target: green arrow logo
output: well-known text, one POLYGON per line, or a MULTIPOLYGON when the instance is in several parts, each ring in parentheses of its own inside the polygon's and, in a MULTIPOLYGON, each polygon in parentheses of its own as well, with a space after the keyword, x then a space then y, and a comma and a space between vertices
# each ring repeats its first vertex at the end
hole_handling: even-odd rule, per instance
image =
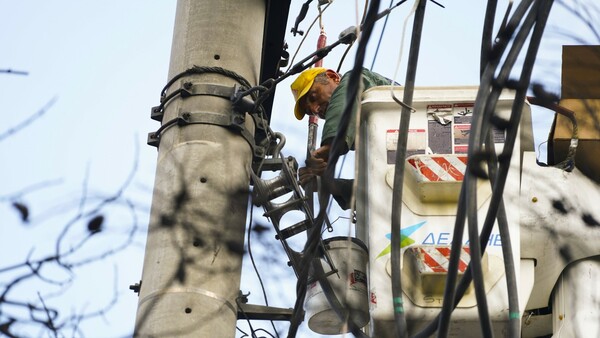
MULTIPOLYGON (((412 244, 416 241, 409 237, 412 234, 426 223, 426 220, 421 222, 403 229, 401 229, 401 243, 400 241, 401 249, 412 244)), ((391 243, 376 257, 376 259, 388 254, 391 252, 391 243)), ((391 241, 391 232, 385 235, 391 241)))

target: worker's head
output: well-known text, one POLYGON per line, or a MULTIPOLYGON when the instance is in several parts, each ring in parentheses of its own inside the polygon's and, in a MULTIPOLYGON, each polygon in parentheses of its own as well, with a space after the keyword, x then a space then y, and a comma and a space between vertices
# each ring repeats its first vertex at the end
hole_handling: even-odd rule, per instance
POLYGON ((308 69, 301 73, 291 86, 292 92, 296 101, 294 109, 294 114, 298 120, 303 119, 304 115, 315 115, 324 120, 326 110, 333 92, 340 82, 340 76, 337 72, 325 68, 317 67, 308 69))

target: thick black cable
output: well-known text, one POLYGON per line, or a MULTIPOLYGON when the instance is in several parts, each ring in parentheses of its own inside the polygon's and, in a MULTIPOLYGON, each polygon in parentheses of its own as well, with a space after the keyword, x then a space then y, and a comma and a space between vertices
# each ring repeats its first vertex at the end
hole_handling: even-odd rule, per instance
MULTIPOLYGON (((442 307, 441 311, 437 318, 422 330, 415 335, 415 337, 428 337, 432 334, 439 328, 438 337, 446 337, 448 333, 450 318, 452 311, 461 298, 471 281, 471 267, 469 266, 455 291, 456 279, 456 271, 458 267, 459 256, 458 255, 460 244, 454 245, 458 241, 453 241, 452 253, 450 257, 448 271, 450 272, 447 277, 442 307)), ((490 55, 487 67, 482 76, 482 83, 475 102, 485 102, 485 98, 489 93, 490 89, 489 85, 492 81, 495 70, 500 62, 502 53, 507 47, 511 37, 529 8, 533 0, 528 0, 521 2, 507 26, 502 29, 493 51, 490 55)), ((466 201, 466 189, 462 187, 459 199, 458 212, 455 221, 455 235, 462 234, 460 227, 464 227, 465 218, 464 205, 466 201)), ((484 251, 487 244, 487 239, 491 232, 491 228, 484 225, 480 237, 481 246, 484 251)), ((466 185, 470 179, 471 173, 467 170, 463 184, 466 185)), ((499 196, 492 194, 492 200, 490 206, 499 196)))
POLYGON ((493 40, 492 36, 497 6, 497 0, 488 0, 487 4, 486 11, 484 18, 484 25, 482 33, 481 45, 480 64, 480 76, 482 75, 488 60, 493 44, 493 40))
MULTIPOLYGON (((361 77, 361 71, 367 44, 375 21, 372 19, 376 16, 380 1, 376 0, 370 3, 369 10, 368 10, 362 35, 357 48, 357 53, 355 59, 355 66, 350 74, 349 84, 347 90, 347 99, 340 123, 339 129, 333 141, 327 168, 324 175, 324 193, 319 195, 320 203, 320 210, 315 222, 315 227, 308 233, 306 245, 303 251, 304 255, 302 262, 297 285, 297 296, 289 332, 287 337, 294 337, 299 324, 299 312, 303 305, 305 297, 310 265, 321 264, 316 254, 321 232, 326 214, 326 207, 331 196, 330 189, 328 185, 332 183, 335 169, 335 164, 342 153, 344 147, 342 142, 348 127, 352 111, 358 92, 359 87, 362 82, 361 77)), ((329 282, 325 279, 321 281, 322 285, 329 282)), ((333 308, 338 314, 340 309, 333 308)), ((292 71, 297 67, 292 67, 292 71)), ((337 304, 329 304, 334 306, 337 304)))
MULTIPOLYGON (((357 48, 354 67, 350 73, 349 84, 347 90, 347 99, 337 133, 332 144, 327 168, 323 176, 324 180, 324 193, 319 195, 320 210, 315 222, 314 231, 309 232, 304 250, 298 279, 296 300, 288 337, 295 337, 301 318, 300 313, 305 298, 309 269, 315 260, 321 232, 326 215, 326 207, 331 197, 329 184, 333 184, 333 178, 337 161, 344 152, 345 145, 342 141, 345 137, 356 99, 359 97, 358 92, 359 87, 362 82, 362 71, 366 50, 366 46, 376 21, 384 16, 377 13, 380 1, 374 0, 370 4, 362 29, 362 35, 357 48)), ((273 82, 280 82, 285 78, 310 67, 302 64, 310 59, 315 63, 314 54, 325 54, 319 50, 295 65, 285 74, 273 82)), ((325 53, 341 43, 350 43, 347 38, 342 37, 325 51, 325 53)), ((329 283, 325 278, 324 283, 329 283)))
MULTIPOLYGON (((530 83, 533 68, 539 49, 545 27, 554 1, 538 1, 539 6, 537 10, 536 21, 535 26, 531 35, 529 47, 522 68, 523 69, 515 98, 513 110, 509 123, 509 130, 506 134, 510 136, 505 143, 505 147, 501 156, 506 162, 502 168, 506 168, 500 179, 505 181, 510 165, 509 159, 512 158, 515 141, 518 135, 518 125, 520 121, 528 88, 530 83)), ((498 221, 502 243, 509 300, 509 337, 519 337, 521 322, 515 266, 510 239, 509 229, 503 202, 500 201, 499 208, 503 217, 498 217, 498 221)), ((492 139, 491 132, 489 138, 492 139)))
MULTIPOLYGON (((530 46, 523 66, 523 70, 514 103, 513 112, 509 125, 512 130, 508 130, 503 154, 500 156, 508 162, 500 166, 499 178, 494 187, 494 196, 501 196, 506 177, 510 164, 508 160, 512 156, 515 140, 517 136, 518 127, 528 85, 531 77, 531 73, 545 26, 552 2, 544 2, 540 5, 538 1, 539 9, 535 11, 536 19, 536 25, 531 40, 530 46)), ((507 270, 507 280, 509 293, 509 324, 511 337, 517 337, 520 329, 520 319, 518 305, 518 296, 516 292, 516 279, 512 257, 505 256, 505 264, 507 264, 507 269, 513 264, 512 271, 507 270)), ((503 227, 508 228, 505 221, 500 216, 498 219, 501 230, 501 235, 503 239, 503 253, 512 256, 512 250, 504 245, 505 240, 502 232, 508 232, 502 230, 503 227)), ((501 199, 496 199, 492 204, 498 204, 500 210, 504 208, 501 199)), ((493 217, 488 217, 485 222, 493 225, 493 217)), ((510 72, 509 68, 504 73, 506 78, 510 72)), ((528 34, 523 34, 521 40, 526 39, 528 34)))
POLYGON ((256 90, 249 90, 253 88, 249 81, 239 74, 233 71, 221 67, 199 66, 195 65, 178 74, 168 81, 161 91, 161 107, 164 108, 165 103, 174 96, 180 93, 180 90, 176 91, 168 96, 165 96, 170 86, 180 79, 187 76, 193 75, 206 74, 206 73, 219 74, 231 78, 241 85, 241 89, 250 91, 249 93, 255 102, 254 109, 251 113, 258 111, 264 120, 265 114, 264 109, 261 104, 266 98, 260 99, 255 92, 259 90, 269 91, 269 89, 265 89, 264 86, 256 86, 256 90))
POLYGON ((510 13, 512 9, 513 3, 512 1, 509 1, 506 11, 500 26, 501 28, 505 27, 507 22, 508 22, 508 18, 510 17, 510 13))
MULTIPOLYGON (((486 103, 483 107, 484 112, 474 125, 471 125, 472 135, 469 146, 469 155, 471 159, 479 153, 484 154, 481 148, 482 140, 481 136, 492 132, 489 122, 494 113, 495 107, 503 86, 508 78, 534 23, 539 19, 539 1, 534 4, 530 13, 527 17, 513 42, 513 45, 495 82, 492 91, 486 98, 486 103)), ((479 251, 479 244, 476 240, 477 234, 477 224, 469 222, 471 249, 471 263, 473 270, 473 277, 482 331, 485 337, 492 336, 491 320, 488 313, 483 276, 479 251)), ((522 79, 518 87, 513 107, 511 118, 513 125, 518 126, 525 95, 524 91, 527 87, 535 58, 529 64, 525 64, 522 73, 522 79), (517 115, 519 119, 512 121, 517 115)), ((472 194, 467 195, 469 215, 476 220, 477 207, 475 182, 470 182, 472 194)), ((503 155, 504 161, 509 161, 513 149, 517 131, 515 126, 514 134, 505 141, 503 155)), ((506 163, 507 170, 503 171, 504 175, 498 179, 494 185, 494 193, 501 196, 503 193, 506 177, 510 163, 506 163), (502 188, 497 190, 499 184, 502 188)), ((501 200, 496 205, 490 205, 487 215, 493 226, 493 221, 497 216, 498 210, 501 200)), ((518 297, 516 313, 510 313, 509 318, 517 317, 519 320, 518 303, 518 297)), ((536 41, 530 42, 535 46, 536 41)), ((512 296, 514 308, 515 304, 512 296)))
MULTIPOLYGON (((500 200, 497 215, 496 217, 502 245, 502 251, 505 271, 509 308, 509 314, 508 337, 518 338, 521 324, 519 316, 518 287, 516 279, 515 262, 512 250, 512 244, 504 201, 500 200), (516 312, 517 316, 514 315, 516 312)), ((486 144, 486 150, 492 155, 488 164, 488 170, 491 183, 494 185, 498 175, 498 159, 496 155, 492 129, 488 133, 486 144)), ((508 161, 503 165, 510 165, 510 161, 508 161)), ((516 130, 518 125, 514 126, 511 124, 516 130)))
MULTIPOLYGON (((455 253, 460 249, 460 245, 453 245, 458 241, 453 241, 452 249, 448 269, 449 273, 446 280, 446 287, 444 293, 444 299, 438 321, 433 322, 421 332, 423 336, 431 334, 435 329, 435 325, 439 324, 438 337, 447 337, 450 323, 450 315, 454 307, 453 305, 460 300, 460 295, 455 302, 456 272, 458 268, 459 255, 455 253)), ((508 45, 509 40, 517 26, 516 23, 503 31, 507 37, 499 42, 494 49, 494 54, 489 54, 488 64, 486 70, 482 76, 482 86, 490 81, 499 62, 502 53, 508 45)), ((461 189, 461 195, 458 206, 459 214, 457 214, 455 225, 455 234, 457 231, 456 227, 463 227, 465 221, 464 217, 467 213, 461 212, 465 207, 466 197, 461 196, 466 193, 466 189, 461 189)), ((518 23, 528 8, 523 1, 519 10, 512 19, 518 23)), ((463 186, 467 185, 472 179, 469 170, 466 171, 463 186)), ((484 102, 485 95, 478 95, 476 103, 484 102)), ((480 93, 490 92, 488 87, 484 90, 480 88, 480 93)), ((472 122, 472 130, 475 129, 472 122)), ((475 118, 481 114, 474 115, 475 118)), ((462 278, 466 278, 467 274, 462 278)))
POLYGON ((400 267, 401 259, 401 227, 403 183, 404 175, 406 152, 408 141, 408 132, 412 110, 405 106, 411 106, 413 101, 414 90, 424 18, 427 0, 420 0, 415 12, 412 36, 410 48, 402 102, 406 104, 401 111, 394 170, 394 181, 392 194, 391 231, 391 283, 394 318, 396 337, 407 337, 407 328, 402 292, 401 271, 400 267))
MULTIPOLYGON (((477 202, 477 176, 471 175, 471 179, 466 181, 467 226, 470 251, 470 264, 472 271, 474 291, 476 299, 480 325, 482 333, 482 337, 487 338, 494 337, 489 312, 484 282, 482 262, 482 250, 479 243, 479 230, 477 212, 478 203, 477 202)), ((471 137, 469 147, 469 158, 472 159, 475 155, 478 148, 475 143, 476 138, 471 137), (474 149, 472 153, 471 149, 474 149)), ((475 130, 471 129, 472 137, 475 130)))
MULTIPOLYGON (((477 191, 476 182, 469 181, 467 197, 469 233, 472 274, 482 333, 484 337, 493 337, 491 322, 487 305, 481 260, 482 252, 478 241, 477 202, 477 191)), ((491 155, 482 149, 483 135, 487 135, 492 132, 488 122, 493 114, 498 98, 502 91, 502 87, 496 85, 486 97, 485 105, 482 105, 485 114, 477 115, 482 117, 476 119, 477 123, 471 125, 472 137, 470 138, 469 151, 469 159, 485 158, 489 158, 491 155)), ((504 83, 503 77, 508 77, 516 59, 521 50, 524 40, 518 37, 523 37, 529 33, 533 20, 529 19, 523 24, 523 28, 519 31, 498 78, 496 82, 502 84, 504 83), (529 26, 526 22, 530 22, 529 26)), ((493 214, 493 219, 497 218, 498 209, 499 205, 490 205, 488 212, 488 217, 493 214)), ((480 167, 480 163, 473 163, 476 168, 480 167)), ((502 194, 502 191, 494 191, 495 194, 502 194)), ((528 18, 534 18, 531 14, 528 18)), ((505 144, 505 148, 511 146, 505 144)), ((535 9, 531 11, 534 13, 535 9)))
MULTIPOLYGON (((369 5, 362 28, 362 32, 357 49, 354 66, 350 73, 349 78, 346 96, 346 101, 340 122, 338 132, 334 138, 332 145, 327 167, 324 176, 324 194, 320 195, 320 206, 319 218, 326 216, 326 204, 330 199, 330 184, 334 184, 333 179, 337 162, 339 158, 344 152, 345 144, 344 140, 354 109, 356 109, 357 100, 362 82, 362 67, 366 52, 366 47, 371 35, 376 18, 379 5, 379 0, 374 0, 369 5)), ((342 309, 342 315, 344 310, 339 307, 339 302, 332 291, 327 296, 331 306, 339 315, 342 309)), ((366 337, 353 322, 350 317, 348 321, 352 333, 358 337, 366 337)), ((330 288, 330 285, 326 285, 322 282, 321 286, 325 289, 330 288)))
MULTIPOLYGON (((376 17, 377 11, 380 1, 376 0, 371 2, 365 19, 365 23, 362 28, 362 32, 357 49, 354 66, 350 72, 347 89, 345 106, 338 127, 338 131, 332 142, 327 168, 324 175, 328 192, 330 190, 327 185, 332 183, 335 172, 335 168, 339 157, 345 153, 345 138, 350 121, 357 104, 359 97, 359 88, 362 84, 362 67, 364 62, 366 51, 366 46, 372 32, 376 17)), ((329 199, 329 193, 327 193, 327 199, 329 199)))
POLYGON ((249 83, 246 79, 240 75, 230 70, 219 67, 198 66, 194 65, 194 66, 176 75, 170 80, 167 83, 164 87, 161 92, 161 97, 163 97, 170 86, 178 80, 183 77, 195 74, 213 73, 222 75, 226 76, 235 80, 243 86, 249 88, 253 86, 249 83))
MULTIPOLYGON (((444 289, 443 304, 442 309, 436 320, 431 323, 434 324, 439 324, 439 328, 437 337, 446 337, 448 332, 450 321, 450 315, 452 311, 451 304, 453 304, 454 292, 454 284, 457 279, 458 273, 458 265, 460 256, 451 254, 449 261, 448 272, 446 279, 446 284, 444 289)), ((466 208, 462 207, 466 202, 466 185, 464 180, 459 195, 458 206, 452 238, 461 240, 453 240, 451 244, 451 253, 462 251, 462 239, 464 235, 465 222, 466 218, 466 208)), ((465 181, 472 179, 470 175, 465 175, 465 181)), ((419 337, 418 333, 415 337, 419 337)), ((434 329, 430 332, 433 333, 434 329)))

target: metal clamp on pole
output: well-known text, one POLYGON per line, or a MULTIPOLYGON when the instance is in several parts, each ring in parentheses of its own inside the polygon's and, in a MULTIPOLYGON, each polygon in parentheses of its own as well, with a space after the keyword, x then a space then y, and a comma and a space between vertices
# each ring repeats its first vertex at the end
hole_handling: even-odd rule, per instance
POLYGON ((172 99, 178 96, 183 99, 193 96, 204 95, 214 96, 229 99, 235 92, 235 87, 226 86, 222 85, 207 83, 194 84, 193 82, 187 81, 182 82, 180 87, 167 96, 162 96, 160 105, 151 108, 151 119, 158 121, 162 121, 164 114, 164 108, 172 99))
POLYGON ((163 132, 170 127, 175 125, 184 126, 191 124, 206 124, 217 125, 238 131, 239 131, 241 135, 248 143, 253 150, 254 155, 263 154, 263 149, 256 147, 253 136, 245 127, 245 113, 240 113, 235 110, 228 112, 223 112, 219 113, 202 111, 198 112, 182 112, 180 111, 177 117, 163 124, 156 132, 152 132, 148 134, 147 144, 158 147, 160 143, 160 138, 163 132))

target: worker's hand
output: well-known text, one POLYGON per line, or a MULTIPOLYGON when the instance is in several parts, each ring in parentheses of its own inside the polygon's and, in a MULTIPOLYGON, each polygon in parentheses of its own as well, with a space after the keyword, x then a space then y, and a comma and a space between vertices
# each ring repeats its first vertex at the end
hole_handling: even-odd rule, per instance
POLYGON ((300 183, 305 190, 310 188, 312 191, 316 191, 317 187, 316 182, 316 177, 317 175, 313 173, 312 169, 307 167, 303 167, 298 169, 299 181, 300 183))
MULTIPOLYGON (((306 161, 306 167, 300 168, 298 172, 300 184, 307 189, 306 185, 312 182, 317 182, 313 179, 317 176, 322 176, 327 166, 327 160, 329 155, 330 145, 325 145, 312 152, 310 157, 306 161)), ((316 190, 316 185, 312 185, 313 191, 316 190)))
POLYGON ((311 153, 311 157, 324 160, 326 162, 328 161, 331 145, 332 144, 326 144, 317 149, 311 153))
POLYGON ((312 152, 310 157, 306 159, 305 164, 306 162, 306 168, 310 170, 310 174, 320 176, 324 173, 327 166, 327 162, 329 151, 329 146, 319 148, 312 152))

